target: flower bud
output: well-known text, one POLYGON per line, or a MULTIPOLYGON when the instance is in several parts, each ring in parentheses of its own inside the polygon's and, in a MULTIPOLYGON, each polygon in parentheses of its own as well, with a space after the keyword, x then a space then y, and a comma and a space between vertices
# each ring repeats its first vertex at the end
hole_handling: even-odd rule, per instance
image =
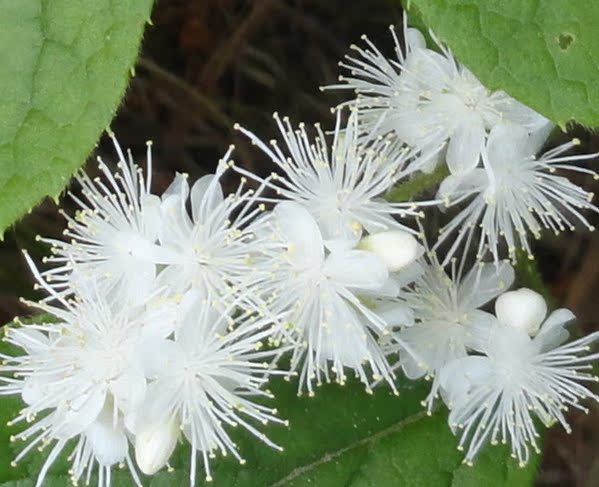
POLYGON ((536 334, 545 318, 547 313, 547 306, 543 297, 538 293, 527 288, 522 288, 517 290, 507 292, 499 296, 495 305, 495 311, 499 322, 505 325, 524 330, 532 337, 536 334))
POLYGON ((373 234, 366 237, 359 244, 359 248, 375 253, 386 265, 390 272, 394 272, 399 270, 414 262, 422 253, 422 247, 412 234, 403 231, 395 230, 373 234))
POLYGON ((155 424, 147 428, 142 429, 136 436, 135 441, 135 455, 137 464, 142 472, 148 475, 152 475, 161 469, 168 461, 177 443, 179 434, 179 430, 175 421, 172 420, 167 423, 161 424, 155 424))

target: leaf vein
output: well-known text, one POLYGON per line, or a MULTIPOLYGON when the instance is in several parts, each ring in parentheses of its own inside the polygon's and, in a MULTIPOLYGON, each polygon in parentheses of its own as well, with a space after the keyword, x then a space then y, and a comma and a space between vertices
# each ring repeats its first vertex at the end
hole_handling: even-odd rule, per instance
POLYGON ((346 453, 362 446, 371 444, 391 434, 399 431, 411 424, 427 416, 426 410, 407 417, 395 424, 385 429, 363 438, 340 449, 335 451, 326 453, 319 459, 306 465, 300 466, 291 471, 288 475, 276 482, 270 485, 270 487, 280 487, 287 484, 299 476, 304 474, 341 456, 346 453))

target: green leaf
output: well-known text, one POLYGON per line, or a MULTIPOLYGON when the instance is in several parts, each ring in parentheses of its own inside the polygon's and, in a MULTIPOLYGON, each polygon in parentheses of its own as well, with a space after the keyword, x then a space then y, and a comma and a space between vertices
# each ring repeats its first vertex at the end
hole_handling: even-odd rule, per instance
MULTIPOLYGON (((472 468, 461 464, 462 454, 456 449, 457 443, 446 423, 446 411, 440 410, 428 418, 420 403, 429 388, 427 382, 403 382, 400 396, 396 397, 383 387, 368 395, 357 381, 349 381, 347 386, 323 385, 313 398, 296 396, 296 383, 275 380, 272 387, 281 416, 290 420, 290 427, 274 425, 263 428, 269 437, 286 448, 283 453, 271 449, 244 431, 234 431, 233 435, 247 463, 242 467, 232 458, 221 458, 213 462, 213 483, 203 483, 201 469, 197 486, 231 487, 372 486, 474 487, 482 485, 496 487, 516 485, 520 487, 531 485, 536 468, 534 464, 522 470, 509 456, 506 447, 487 447, 472 468)), ((7 441, 13 430, 0 426, 0 487, 32 487, 43 456, 35 452, 36 458, 27 458, 16 470, 7 465, 21 447, 7 441)), ((181 446, 171 460, 172 472, 162 471, 143 483, 151 487, 166 487, 188 484, 189 448, 181 446)), ((67 463, 63 457, 51 471, 46 487, 67 486, 67 463)), ((19 401, 11 398, 0 402, 0 419, 4 421, 16 413, 19 401)), ((115 469, 113 487, 129 487, 134 485, 126 472, 115 469)))
POLYGON ((522 471, 513 461, 505 462, 506 448, 501 451, 487 450, 478 458, 475 468, 460 464, 461 453, 456 450, 455 442, 448 427, 446 414, 437 413, 431 417, 419 418, 408 418, 389 431, 384 432, 377 437, 352 446, 337 456, 327 457, 301 473, 296 477, 290 476, 289 480, 275 484, 272 486, 305 487, 319 485, 358 487, 375 486, 396 486, 409 487, 436 486, 472 487, 487 486, 523 486, 532 485, 535 469, 531 468, 522 471))
POLYGON ((391 202, 402 202, 409 201, 420 194, 422 192, 433 188, 443 181, 449 174, 449 170, 446 164, 441 164, 431 173, 419 173, 409 180, 401 183, 397 185, 393 188, 385 195, 385 199, 391 202))
POLYGON ((144 25, 149 17, 153 0, 0 0, 0 130, 0 234, 45 196, 57 197, 75 170, 83 164, 103 130, 108 126, 124 93, 137 54, 144 25))
POLYGON ((550 309, 557 309, 559 304, 546 285, 541 274, 536 260, 532 258, 522 249, 518 249, 516 254, 517 260, 514 266, 516 279, 514 288, 518 288, 525 287, 533 290, 541 294, 546 301, 550 309))
POLYGON ((545 3, 534 0, 408 0, 408 10, 422 19, 471 71, 491 90, 501 89, 563 127, 570 119, 589 126, 599 126, 599 37, 596 32, 599 21, 599 2, 584 0, 553 0, 545 3))

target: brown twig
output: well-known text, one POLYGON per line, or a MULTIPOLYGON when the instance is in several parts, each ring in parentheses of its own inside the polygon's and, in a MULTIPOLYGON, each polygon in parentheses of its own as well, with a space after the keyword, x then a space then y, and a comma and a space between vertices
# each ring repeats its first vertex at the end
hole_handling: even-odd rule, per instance
POLYGON ((599 278, 599 250, 592 245, 588 250, 574 279, 570 284, 565 304, 570 309, 577 310, 594 290, 594 284, 599 278))
POLYGON ((276 0, 254 0, 252 9, 249 14, 230 37, 214 52, 203 68, 197 80, 196 85, 201 87, 203 91, 209 92, 214 86, 225 72, 227 68, 239 52, 242 46, 247 40, 257 29, 261 25, 263 20, 272 10, 276 0))
POLYGON ((171 73, 160 66, 153 61, 149 59, 141 57, 138 61, 138 66, 167 82, 182 92, 198 105, 205 112, 206 116, 214 122, 230 131, 234 122, 222 112, 214 102, 207 96, 200 92, 191 85, 181 78, 171 73))

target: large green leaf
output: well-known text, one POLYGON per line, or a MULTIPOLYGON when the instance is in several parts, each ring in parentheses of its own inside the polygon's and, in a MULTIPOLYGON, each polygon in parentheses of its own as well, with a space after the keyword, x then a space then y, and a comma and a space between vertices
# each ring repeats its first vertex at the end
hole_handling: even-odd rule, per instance
MULTIPOLYGON (((455 487, 478 486, 495 487, 532 485, 535 469, 534 464, 522 470, 508 455, 505 447, 487 447, 473 468, 461 464, 462 453, 456 449, 457 443, 446 424, 446 412, 442 410, 428 417, 420 404, 429 384, 406 381, 398 398, 382 387, 372 395, 365 394, 362 386, 352 381, 346 386, 324 385, 314 397, 296 397, 296 384, 277 380, 271 389, 277 396, 276 404, 281 415, 290 420, 290 427, 272 425, 266 428, 267 435, 286 448, 283 454, 271 449, 242 431, 236 431, 234 436, 247 463, 241 467, 233 458, 219 459, 214 462, 214 482, 205 484, 199 478, 197 485, 220 487, 291 487, 398 486, 455 487)), ((16 468, 9 467, 9 461, 22 446, 7 442, 12 430, 2 425, 0 432, 0 487, 32 487, 43 455, 35 453, 16 468)), ((181 446, 171 461, 172 471, 162 471, 143 484, 153 487, 168 487, 188 484, 189 449, 181 446)), ((67 464, 63 459, 52 470, 46 485, 52 487, 67 486, 67 464)), ((0 419, 2 423, 17 411, 19 400, 10 398, 0 401, 0 419)), ((129 487, 133 485, 126 472, 116 471, 114 478, 114 487, 129 487)))
POLYGON ((111 121, 125 90, 137 54, 144 25, 149 17, 153 0, 0 0, 0 233, 45 196, 57 197, 75 170, 83 163, 101 134, 111 121))
POLYGON ((453 50, 459 60, 472 70, 489 89, 501 89, 562 126, 571 119, 589 126, 599 126, 599 37, 597 33, 599 26, 599 2, 592 0, 555 0, 540 2, 536 0, 406 0, 409 10, 434 31, 437 36, 453 50))

